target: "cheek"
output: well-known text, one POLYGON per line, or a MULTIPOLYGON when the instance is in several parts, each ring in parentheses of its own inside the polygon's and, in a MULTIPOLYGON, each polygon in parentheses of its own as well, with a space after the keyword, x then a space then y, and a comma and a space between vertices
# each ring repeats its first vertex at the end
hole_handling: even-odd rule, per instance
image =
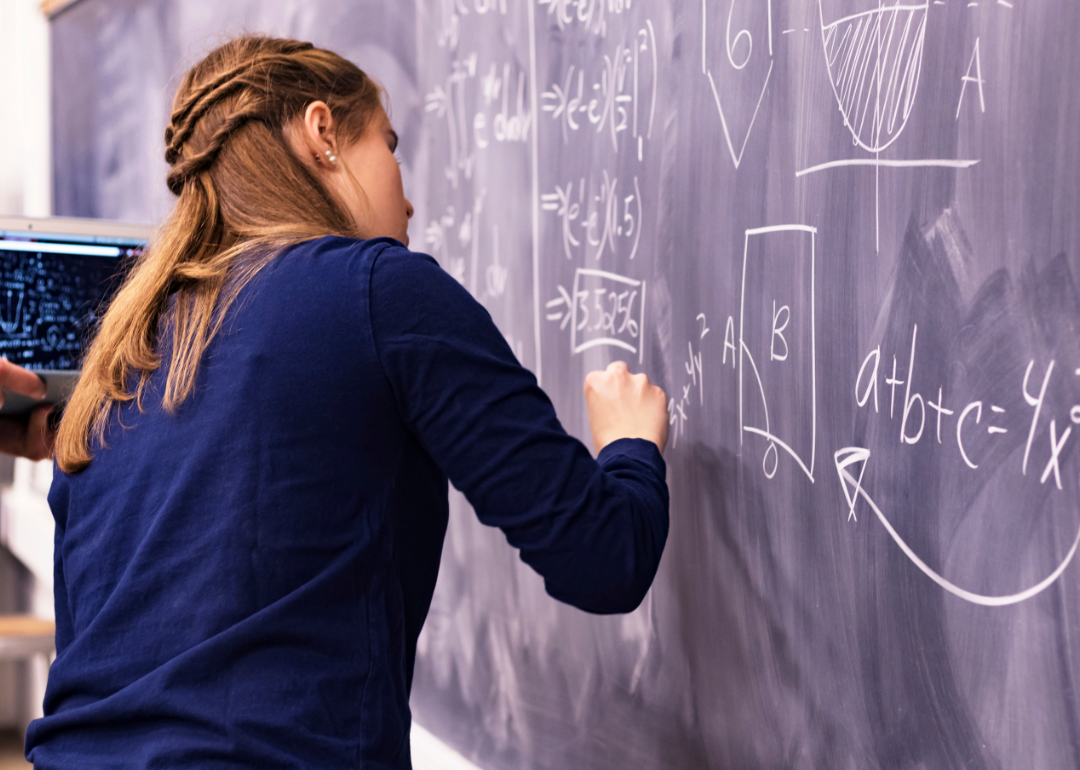
POLYGON ((336 173, 334 181, 338 189, 342 194, 350 209, 356 209, 369 189, 369 182, 364 173, 363 165, 352 159, 341 171, 345 173, 336 173))
POLYGON ((395 160, 388 176, 388 203, 393 206, 399 211, 403 210, 405 203, 405 199, 401 168, 395 160))
POLYGON ((403 183, 401 170, 401 166, 393 156, 391 156, 391 164, 388 170, 388 178, 390 179, 391 189, 403 197, 403 183))

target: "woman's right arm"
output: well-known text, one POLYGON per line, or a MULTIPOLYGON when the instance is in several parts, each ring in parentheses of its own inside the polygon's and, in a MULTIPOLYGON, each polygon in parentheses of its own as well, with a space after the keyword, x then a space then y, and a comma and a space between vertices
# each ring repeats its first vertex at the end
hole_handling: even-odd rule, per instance
POLYGON ((430 258, 390 245, 375 260, 370 279, 370 315, 376 350, 405 422, 458 489, 466 495, 483 523, 500 527, 527 563, 543 576, 547 590, 553 597, 592 612, 629 612, 641 602, 655 575, 668 531, 668 494, 661 448, 667 437, 663 392, 617 366, 589 379, 590 414, 600 416, 597 459, 561 428, 551 404, 531 373, 519 364, 485 309, 430 258))

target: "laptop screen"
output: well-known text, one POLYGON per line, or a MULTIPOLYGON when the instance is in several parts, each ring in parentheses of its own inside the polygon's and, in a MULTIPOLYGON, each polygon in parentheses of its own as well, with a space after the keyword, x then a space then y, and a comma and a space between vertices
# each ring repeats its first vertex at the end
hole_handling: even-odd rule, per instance
POLYGON ((83 227, 71 220, 37 220, 31 225, 14 220, 0 222, 0 355, 26 368, 36 370, 78 370, 84 348, 92 333, 103 304, 119 286, 124 275, 145 247, 146 235, 129 226, 108 227, 108 223, 94 223, 83 227))

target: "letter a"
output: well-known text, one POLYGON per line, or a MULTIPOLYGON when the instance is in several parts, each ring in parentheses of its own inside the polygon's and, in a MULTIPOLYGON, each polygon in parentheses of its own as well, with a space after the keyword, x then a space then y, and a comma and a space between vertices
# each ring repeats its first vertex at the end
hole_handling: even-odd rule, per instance
POLYGON ((726 365, 729 347, 732 353, 732 367, 735 368, 738 354, 735 343, 735 339, 733 317, 729 316, 726 323, 725 334, 724 349, 722 363, 726 365))
POLYGON ((857 378, 855 386, 856 400, 859 407, 864 407, 873 391, 874 398, 874 409, 876 414, 878 411, 878 403, 877 388, 878 370, 880 359, 880 346, 870 352, 861 365, 857 378), (873 359, 873 368, 867 385, 861 396, 859 394, 860 383, 862 382, 864 373, 868 364, 873 359))
POLYGON ((981 60, 979 50, 979 38, 977 37, 975 43, 974 50, 968 66, 966 74, 962 78, 962 88, 956 114, 956 118, 958 121, 961 106, 968 82, 977 84, 979 91, 980 104, 981 112, 985 112, 985 105, 983 89, 983 85, 984 81, 981 74, 981 60), (974 77, 971 75, 973 64, 976 72, 974 77))

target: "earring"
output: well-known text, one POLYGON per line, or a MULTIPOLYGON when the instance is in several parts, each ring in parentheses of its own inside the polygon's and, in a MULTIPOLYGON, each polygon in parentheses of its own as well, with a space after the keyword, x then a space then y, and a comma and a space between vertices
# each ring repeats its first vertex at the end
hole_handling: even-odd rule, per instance
POLYGON ((335 163, 337 159, 336 155, 332 154, 332 151, 328 149, 325 152, 328 162, 335 163))

